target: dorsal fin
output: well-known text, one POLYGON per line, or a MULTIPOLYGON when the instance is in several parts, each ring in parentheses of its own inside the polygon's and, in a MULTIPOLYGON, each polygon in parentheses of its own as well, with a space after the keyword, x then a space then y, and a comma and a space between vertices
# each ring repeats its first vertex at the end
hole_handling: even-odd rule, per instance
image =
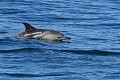
POLYGON ((37 28, 35 28, 29 24, 24 22, 23 23, 26 29, 25 31, 37 30, 35 29, 37 28))

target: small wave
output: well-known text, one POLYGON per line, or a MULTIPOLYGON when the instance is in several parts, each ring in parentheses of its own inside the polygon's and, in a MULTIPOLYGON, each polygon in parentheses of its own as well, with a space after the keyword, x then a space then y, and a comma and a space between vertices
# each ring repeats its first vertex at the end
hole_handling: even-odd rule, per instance
POLYGON ((120 23, 101 23, 103 24, 99 24, 97 25, 108 26, 119 26, 120 24, 120 23))
POLYGON ((87 38, 88 40, 97 41, 107 41, 109 39, 97 38, 87 38))
POLYGON ((60 20, 80 20, 80 18, 55 18, 53 19, 60 20))
POLYGON ((63 18, 65 17, 61 18, 63 17, 59 18, 55 18, 53 19, 60 20, 98 20, 102 18, 71 18, 67 17, 69 18, 63 18))
POLYGON ((104 56, 111 55, 119 55, 120 53, 120 52, 114 52, 106 51, 94 50, 56 50, 58 51, 70 53, 79 54, 85 54, 98 55, 104 56))
POLYGON ((14 14, 23 13, 25 12, 19 9, 11 8, 1 8, 0 11, 1 9, 1 14, 14 14))
POLYGON ((0 34, 5 34, 9 32, 1 31, 0 30, 0 34))
POLYGON ((0 50, 0 53, 13 52, 17 53, 15 52, 22 52, 20 51, 25 52, 36 51, 40 50, 38 51, 43 51, 41 49, 35 48, 21 48, 19 49, 6 50, 0 50))
POLYGON ((17 77, 41 77, 43 75, 35 74, 29 74, 17 73, 1 73, 8 76, 17 77))
POLYGON ((51 73, 37 74, 33 74, 19 73, 2 73, 0 74, 5 75, 15 77, 43 77, 56 76, 61 76, 68 75, 77 74, 73 72, 51 72, 51 73))

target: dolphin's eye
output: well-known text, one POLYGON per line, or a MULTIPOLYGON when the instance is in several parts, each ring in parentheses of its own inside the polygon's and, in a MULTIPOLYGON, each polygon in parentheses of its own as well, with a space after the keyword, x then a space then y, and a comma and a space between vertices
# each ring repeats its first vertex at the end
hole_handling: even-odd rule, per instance
POLYGON ((59 36, 58 38, 60 38, 59 36))
POLYGON ((58 37, 59 40, 61 37, 58 37))

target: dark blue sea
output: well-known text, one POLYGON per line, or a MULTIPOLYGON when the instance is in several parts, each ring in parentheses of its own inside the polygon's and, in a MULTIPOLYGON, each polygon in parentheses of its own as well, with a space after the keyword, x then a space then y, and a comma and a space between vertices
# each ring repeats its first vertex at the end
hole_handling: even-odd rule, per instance
POLYGON ((0 80, 120 80, 120 0, 0 0, 0 80), (46 41, 34 40, 16 39, 11 37, 24 31, 25 29, 23 22, 26 22, 37 28, 50 29, 58 31, 65 34, 67 36, 71 37, 72 39, 67 41, 61 42, 48 42, 46 41))

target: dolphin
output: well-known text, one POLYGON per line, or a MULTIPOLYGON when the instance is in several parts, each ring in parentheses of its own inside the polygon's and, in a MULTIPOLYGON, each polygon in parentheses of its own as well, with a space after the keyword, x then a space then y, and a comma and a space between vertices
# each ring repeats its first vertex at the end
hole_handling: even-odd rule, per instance
POLYGON ((67 37, 63 34, 57 31, 46 29, 37 29, 29 24, 24 22, 23 23, 26 29, 25 30, 25 31, 15 36, 12 37, 16 38, 29 39, 34 39, 41 40, 45 40, 56 41, 60 41, 72 39, 69 37, 67 37))

